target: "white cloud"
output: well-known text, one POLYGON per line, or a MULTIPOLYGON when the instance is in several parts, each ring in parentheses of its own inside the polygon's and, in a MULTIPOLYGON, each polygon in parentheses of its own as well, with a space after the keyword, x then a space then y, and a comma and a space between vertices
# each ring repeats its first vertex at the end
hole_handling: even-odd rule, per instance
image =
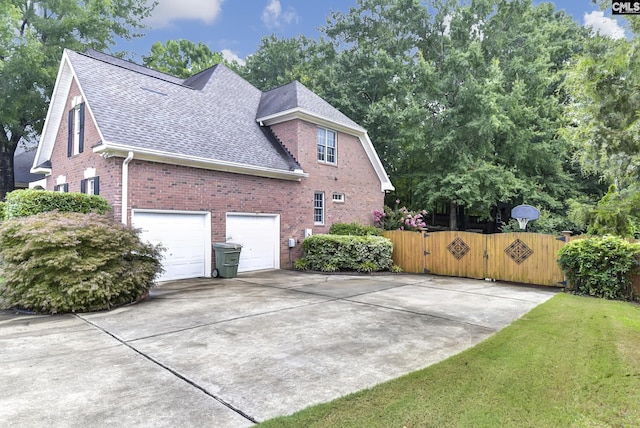
POLYGON ((608 36, 614 39, 620 39, 625 38, 625 30, 620 26, 616 20, 605 16, 603 11, 593 11, 584 15, 584 26, 592 29, 593 33, 598 33, 603 36, 608 36))
POLYGON ((290 5, 283 14, 282 6, 279 0, 270 0, 268 5, 264 8, 261 19, 266 26, 270 29, 280 27, 283 23, 287 24, 296 23, 299 21, 299 17, 294 8, 293 9, 290 5))
POLYGON ((222 49, 221 53, 224 59, 231 62, 236 62, 241 65, 244 66, 246 62, 245 60, 240 58, 236 53, 228 49, 222 49))
MULTIPOLYGON (((147 23, 154 28, 159 28, 168 26, 172 21, 181 19, 192 20, 200 20, 208 24, 212 23, 219 14, 221 10, 221 5, 224 0, 159 0, 151 16, 147 19, 147 23)), ((150 4, 152 0, 147 0, 150 4)))

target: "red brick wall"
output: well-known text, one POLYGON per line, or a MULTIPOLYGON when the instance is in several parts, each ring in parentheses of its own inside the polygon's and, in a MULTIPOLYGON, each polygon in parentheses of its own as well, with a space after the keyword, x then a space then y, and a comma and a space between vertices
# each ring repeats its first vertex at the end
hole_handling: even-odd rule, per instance
MULTIPOLYGON (((305 215, 298 205, 294 203, 300 182, 266 178, 143 161, 138 161, 134 159, 129 165, 129 198, 130 207, 136 209, 153 209, 199 211, 210 211, 212 220, 212 242, 225 242, 226 234, 226 214, 235 212, 242 213, 280 214, 280 253, 281 267, 290 267, 288 244, 288 238, 293 238, 301 243, 305 228, 311 227, 314 218, 305 215)), ((301 256, 301 245, 297 244, 294 250, 295 259, 301 256)))
POLYGON ((332 224, 338 222, 351 222, 355 221, 365 224, 373 224, 373 209, 382 209, 384 202, 384 194, 381 190, 380 181, 358 137, 339 132, 337 136, 337 161, 336 166, 317 161, 317 125, 301 120, 295 120, 271 126, 273 131, 294 156, 309 175, 301 184, 299 205, 304 208, 307 216, 313 221, 313 200, 315 191, 322 191, 325 195, 325 226, 313 226, 314 233, 326 233, 332 224), (344 193, 345 203, 332 202, 332 193, 344 193))
POLYGON ((68 157, 67 147, 68 143, 68 117, 73 97, 82 95, 74 79, 71 87, 65 110, 56 138, 51 158, 52 168, 52 174, 47 179, 47 190, 54 190, 58 176, 65 175, 70 192, 80 192, 81 180, 85 179, 84 174, 85 168, 96 168, 96 177, 99 177, 100 195, 106 197, 113 209, 114 218, 119 219, 121 214, 121 192, 120 188, 122 159, 115 158, 105 159, 93 153, 92 147, 100 142, 100 137, 89 108, 85 104, 84 149, 82 153, 68 157))

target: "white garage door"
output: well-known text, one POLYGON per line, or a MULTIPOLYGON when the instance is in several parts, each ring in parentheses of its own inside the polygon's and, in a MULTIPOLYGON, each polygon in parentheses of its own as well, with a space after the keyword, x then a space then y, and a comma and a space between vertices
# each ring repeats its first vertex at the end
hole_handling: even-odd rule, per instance
POLYGON ((273 215, 232 214, 228 213, 226 219, 226 236, 228 242, 238 243, 243 246, 241 250, 238 271, 242 272, 265 269, 279 268, 280 263, 279 256, 279 246, 280 224, 279 215, 273 215))
POLYGON ((210 243, 210 218, 208 213, 178 213, 134 211, 132 219, 133 226, 141 229, 141 239, 154 244, 160 244, 167 249, 163 253, 163 267, 165 271, 158 280, 163 281, 207 276, 211 256, 210 243))

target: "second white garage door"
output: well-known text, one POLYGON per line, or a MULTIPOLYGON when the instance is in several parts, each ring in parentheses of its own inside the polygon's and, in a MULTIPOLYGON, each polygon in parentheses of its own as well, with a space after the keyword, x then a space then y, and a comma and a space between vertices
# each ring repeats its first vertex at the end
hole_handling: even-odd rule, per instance
POLYGON ((228 242, 238 243, 243 246, 240 255, 238 271, 242 272, 265 269, 279 268, 280 264, 279 255, 280 220, 278 215, 233 214, 228 213, 226 219, 226 237, 228 242))
POLYGON ((154 244, 160 244, 167 249, 163 254, 163 267, 166 272, 157 280, 162 281, 209 276, 211 254, 210 245, 210 217, 208 213, 203 213, 140 211, 133 210, 132 219, 133 226, 141 229, 141 239, 154 244))

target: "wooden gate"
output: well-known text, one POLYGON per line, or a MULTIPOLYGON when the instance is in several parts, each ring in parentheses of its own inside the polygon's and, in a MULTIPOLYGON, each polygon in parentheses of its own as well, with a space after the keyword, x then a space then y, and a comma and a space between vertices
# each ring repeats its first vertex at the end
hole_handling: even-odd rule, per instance
POLYGON ((506 281, 542 285, 563 286, 564 276, 557 263, 557 252, 564 244, 564 237, 532 233, 521 233, 481 234, 461 231, 439 232, 418 232, 388 231, 383 235, 394 242, 394 262, 406 272, 424 273, 475 278, 487 278, 506 281))

